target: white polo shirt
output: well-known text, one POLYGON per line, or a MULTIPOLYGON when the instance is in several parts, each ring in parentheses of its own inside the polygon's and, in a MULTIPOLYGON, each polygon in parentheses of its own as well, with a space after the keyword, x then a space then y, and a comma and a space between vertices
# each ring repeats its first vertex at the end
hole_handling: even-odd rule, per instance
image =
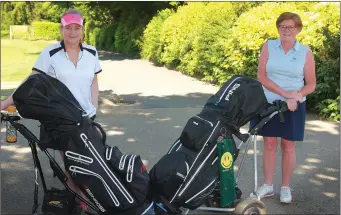
POLYGON ((91 91, 91 87, 94 76, 102 71, 100 64, 99 65, 98 53, 95 47, 85 44, 81 44, 81 49, 76 67, 73 63, 68 57, 65 48, 64 41, 58 43, 48 46, 43 50, 33 68, 33 70, 49 75, 57 79, 66 85, 71 92, 85 111, 87 116, 88 115, 91 117, 96 114, 96 107, 92 104, 91 91))

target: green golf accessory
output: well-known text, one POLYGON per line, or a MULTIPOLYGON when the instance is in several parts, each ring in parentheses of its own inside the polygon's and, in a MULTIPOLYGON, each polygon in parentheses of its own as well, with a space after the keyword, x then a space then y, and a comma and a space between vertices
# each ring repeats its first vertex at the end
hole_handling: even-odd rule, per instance
POLYGON ((234 169, 234 165, 232 152, 232 148, 233 140, 231 139, 223 138, 221 135, 218 139, 217 145, 218 159, 219 163, 220 183, 220 207, 225 207, 235 201, 235 190, 234 169))

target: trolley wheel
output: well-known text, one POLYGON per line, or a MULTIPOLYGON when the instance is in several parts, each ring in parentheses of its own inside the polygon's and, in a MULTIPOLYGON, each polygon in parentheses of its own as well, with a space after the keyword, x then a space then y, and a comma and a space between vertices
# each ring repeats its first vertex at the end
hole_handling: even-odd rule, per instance
POLYGON ((265 215, 266 213, 266 208, 265 204, 257 199, 253 198, 247 198, 247 199, 240 201, 239 205, 238 203, 235 209, 234 214, 251 215, 265 215))

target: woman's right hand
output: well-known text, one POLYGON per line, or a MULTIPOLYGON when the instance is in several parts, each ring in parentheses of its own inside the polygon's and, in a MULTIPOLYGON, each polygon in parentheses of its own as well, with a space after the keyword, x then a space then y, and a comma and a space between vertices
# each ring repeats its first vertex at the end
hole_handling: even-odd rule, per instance
POLYGON ((295 91, 284 91, 283 95, 282 96, 288 99, 294 99, 299 102, 301 103, 303 102, 303 98, 301 94, 299 92, 295 91))
POLYGON ((287 101, 288 109, 291 111, 295 111, 297 108, 297 104, 298 106, 297 101, 297 100, 290 98, 292 99, 288 99, 287 101))
POLYGON ((11 105, 7 99, 6 100, 2 100, 0 103, 0 110, 2 110, 6 109, 11 105))

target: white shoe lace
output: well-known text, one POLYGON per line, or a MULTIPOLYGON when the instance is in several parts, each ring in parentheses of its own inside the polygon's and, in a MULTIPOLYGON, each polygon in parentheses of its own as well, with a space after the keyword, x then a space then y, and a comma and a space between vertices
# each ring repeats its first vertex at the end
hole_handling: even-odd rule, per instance
POLYGON ((288 187, 282 187, 281 189, 281 193, 283 197, 289 197, 290 195, 290 191, 292 190, 288 187))

